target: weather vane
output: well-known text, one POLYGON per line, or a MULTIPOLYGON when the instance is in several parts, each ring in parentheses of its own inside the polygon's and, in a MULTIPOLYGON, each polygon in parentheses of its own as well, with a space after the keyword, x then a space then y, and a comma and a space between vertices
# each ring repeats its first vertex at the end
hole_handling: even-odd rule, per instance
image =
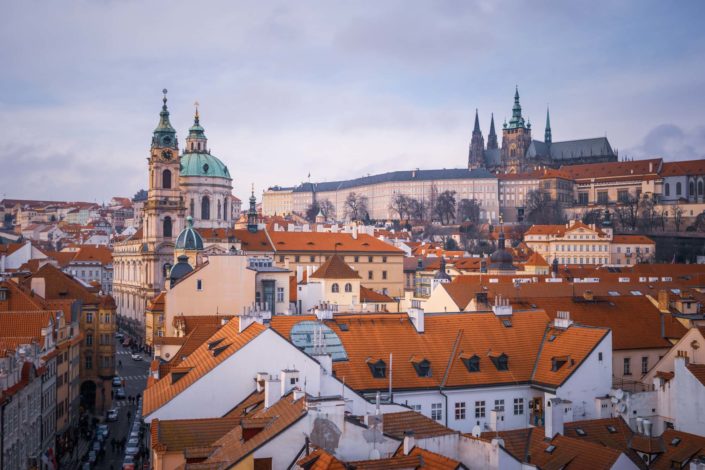
POLYGON ((195 110, 195 116, 197 120, 199 117, 199 108, 198 110, 200 103, 197 101, 194 102, 195 110))

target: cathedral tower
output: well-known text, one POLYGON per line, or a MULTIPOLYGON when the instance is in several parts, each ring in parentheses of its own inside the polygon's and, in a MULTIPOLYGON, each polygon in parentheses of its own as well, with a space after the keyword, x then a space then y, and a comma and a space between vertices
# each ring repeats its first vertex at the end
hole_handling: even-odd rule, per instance
POLYGON ((167 106, 166 89, 164 89, 163 105, 160 114, 160 121, 153 134, 149 160, 149 184, 148 197, 144 207, 144 240, 151 249, 156 249, 163 242, 172 241, 173 237, 182 230, 185 208, 179 185, 180 167, 178 144, 175 131, 169 120, 169 112, 167 106))
POLYGON ((494 117, 492 112, 491 119, 490 130, 488 136, 487 149, 490 150, 498 149, 498 142, 497 135, 495 130, 494 117))
POLYGON ((546 123, 544 141, 547 146, 550 146, 552 142, 552 134, 551 130, 550 121, 549 109, 547 107, 546 123))
POLYGON ((518 90, 518 86, 515 91, 514 104, 512 110, 512 117, 508 125, 505 121, 503 128, 503 136, 501 154, 502 167, 511 173, 517 173, 523 170, 526 152, 531 143, 531 124, 525 122, 522 116, 518 90))
POLYGON ((484 139, 480 130, 478 112, 476 108, 475 121, 471 139, 469 151, 468 168, 471 169, 484 167, 484 139))

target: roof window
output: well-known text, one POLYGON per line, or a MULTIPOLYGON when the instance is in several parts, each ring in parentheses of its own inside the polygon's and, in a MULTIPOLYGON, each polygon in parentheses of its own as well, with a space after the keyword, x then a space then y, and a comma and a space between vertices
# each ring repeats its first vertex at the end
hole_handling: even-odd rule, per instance
POLYGON ((339 328, 342 332, 346 332, 349 331, 349 324, 345 323, 339 323, 337 324, 339 328))
POLYGON ((412 363, 419 377, 431 377, 431 362, 426 359, 421 360, 423 361, 417 362, 412 363))
POLYGON ((643 295, 641 291, 635 290, 629 292, 631 293, 631 294, 635 296, 639 296, 643 295))
POLYGON ((373 363, 369 362, 368 361, 368 365, 372 374, 374 378, 386 378, 386 363, 381 359, 373 363))
POLYGON ((554 357, 550 360, 552 361, 552 366, 551 370, 555 372, 556 371, 557 371, 564 365, 568 362, 568 358, 566 357, 554 357))
POLYGON ((611 434, 617 433, 617 432, 616 428, 612 425, 611 425, 606 426, 606 427, 609 433, 613 433, 611 434))
POLYGON ((228 345, 221 346, 217 348, 212 350, 212 353, 213 357, 217 357, 219 355, 230 346, 230 344, 226 344, 228 345))
POLYGON ((670 445, 675 447, 676 446, 681 442, 681 438, 676 437, 671 441, 670 445))
POLYGON ((499 371, 504 371, 508 370, 508 356, 504 353, 500 354, 502 355, 496 356, 490 356, 490 358, 497 369, 499 371))
POLYGON ((583 437, 587 435, 587 434, 584 429, 583 429, 579 427, 575 429, 577 435, 583 437))
POLYGON ((620 296, 620 293, 616 291, 610 291, 608 292, 610 296, 620 296))
POLYGON ((462 358, 462 360, 469 372, 479 372, 480 370, 480 358, 476 355, 471 356, 473 357, 466 358, 462 358))
POLYGON ((208 343, 208 349, 211 350, 218 346, 221 342, 223 342, 225 338, 221 338, 216 340, 215 340, 208 343))
POLYGON ((555 445, 549 445, 544 451, 550 454, 551 454, 555 451, 556 447, 555 445))
POLYGON ((502 322, 504 326, 504 327, 509 328, 513 327, 512 326, 512 324, 511 319, 503 319, 502 322))

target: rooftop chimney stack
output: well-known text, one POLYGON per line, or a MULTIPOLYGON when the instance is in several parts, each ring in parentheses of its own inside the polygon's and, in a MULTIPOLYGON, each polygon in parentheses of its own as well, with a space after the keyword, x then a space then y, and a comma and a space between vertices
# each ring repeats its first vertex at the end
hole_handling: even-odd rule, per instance
POLYGON ((266 409, 267 409, 274 405, 281 397, 281 387, 280 380, 274 377, 270 376, 265 380, 264 387, 264 405, 266 409))
POLYGON ((284 396, 288 393, 294 388, 298 386, 299 380, 299 371, 294 369, 285 369, 280 372, 281 390, 281 396, 284 396))
POLYGON ((669 300, 669 294, 667 290, 663 289, 658 291, 658 309, 663 313, 667 313, 670 311, 669 308, 670 303, 669 300))
POLYGON ((566 311, 558 311, 554 320, 554 328, 561 329, 566 329, 571 326, 573 322, 570 318, 570 312, 566 311))
POLYGON ((425 329, 425 314, 423 309, 419 307, 412 307, 407 310, 408 316, 415 328, 418 333, 424 333, 425 329))
POLYGON ((410 430, 404 432, 403 449, 403 455, 409 455, 411 451, 415 446, 415 441, 414 432, 410 430))
POLYGON ((564 401, 559 398, 551 398, 547 400, 545 411, 546 416, 545 421, 545 437, 548 439, 552 439, 557 434, 564 434, 563 405, 564 401))

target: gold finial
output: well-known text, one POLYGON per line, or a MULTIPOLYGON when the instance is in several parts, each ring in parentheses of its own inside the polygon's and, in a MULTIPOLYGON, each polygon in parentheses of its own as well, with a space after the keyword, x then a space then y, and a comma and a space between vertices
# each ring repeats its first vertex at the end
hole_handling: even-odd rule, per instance
POLYGON ((198 110, 200 103, 197 101, 194 102, 195 110, 195 119, 198 120, 199 118, 199 108, 198 110))

